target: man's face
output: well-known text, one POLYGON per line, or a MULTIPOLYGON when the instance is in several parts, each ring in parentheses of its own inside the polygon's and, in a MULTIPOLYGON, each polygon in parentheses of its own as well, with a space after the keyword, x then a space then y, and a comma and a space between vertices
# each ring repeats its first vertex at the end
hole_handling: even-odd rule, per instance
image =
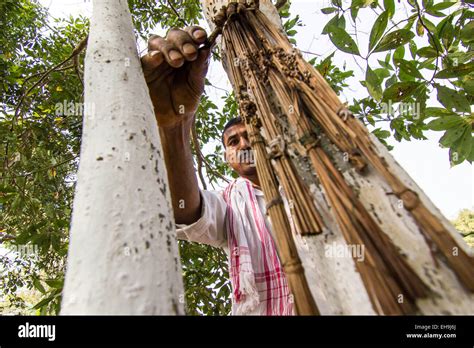
POLYGON ((225 154, 226 160, 233 169, 241 176, 247 176, 256 174, 255 160, 254 155, 249 142, 246 128, 243 122, 232 126, 226 130, 223 136, 225 147, 225 154))

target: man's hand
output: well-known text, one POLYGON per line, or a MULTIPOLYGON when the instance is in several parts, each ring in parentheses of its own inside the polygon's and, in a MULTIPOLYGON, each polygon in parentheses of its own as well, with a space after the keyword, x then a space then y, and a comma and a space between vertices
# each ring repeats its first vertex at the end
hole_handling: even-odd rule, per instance
POLYGON ((191 26, 182 30, 174 28, 169 31, 166 38, 155 35, 148 40, 148 54, 142 57, 142 65, 146 81, 148 85, 158 124, 162 128, 172 128, 189 122, 193 117, 198 106, 200 97, 204 90, 205 77, 208 69, 210 53, 210 48, 198 48, 206 41, 207 35, 205 30, 197 26, 191 26))

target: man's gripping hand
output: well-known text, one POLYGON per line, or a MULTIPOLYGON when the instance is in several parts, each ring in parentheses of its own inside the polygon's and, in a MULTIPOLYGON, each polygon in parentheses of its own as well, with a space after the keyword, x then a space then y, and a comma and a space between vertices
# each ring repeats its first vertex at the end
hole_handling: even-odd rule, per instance
POLYGON ((150 94, 158 124, 162 128, 173 128, 188 123, 193 117, 204 89, 205 78, 208 68, 211 48, 198 48, 206 41, 207 35, 204 29, 197 26, 190 26, 183 30, 175 28, 171 29, 165 38, 155 35, 148 40, 148 53, 141 58, 143 70, 150 94))

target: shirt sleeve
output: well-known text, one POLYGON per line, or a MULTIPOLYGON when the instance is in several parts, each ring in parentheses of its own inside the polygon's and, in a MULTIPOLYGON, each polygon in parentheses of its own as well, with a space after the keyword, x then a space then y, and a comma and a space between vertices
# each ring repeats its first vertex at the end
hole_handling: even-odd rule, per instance
POLYGON ((201 216, 197 221, 189 225, 181 224, 176 224, 177 232, 177 238, 183 240, 207 244, 216 247, 227 247, 227 236, 225 227, 226 209, 226 204, 222 195, 222 192, 202 190, 200 191, 201 199, 201 216))

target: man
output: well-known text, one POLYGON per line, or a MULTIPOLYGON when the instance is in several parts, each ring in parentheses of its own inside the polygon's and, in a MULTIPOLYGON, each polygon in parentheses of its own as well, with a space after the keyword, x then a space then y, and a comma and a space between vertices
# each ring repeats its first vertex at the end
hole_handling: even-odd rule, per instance
POLYGON ((240 118, 234 119, 226 124, 222 137, 227 162, 239 174, 239 178, 230 184, 224 192, 212 192, 199 189, 190 146, 190 131, 201 94, 204 90, 204 83, 209 64, 210 48, 199 48, 206 40, 207 34, 201 27, 194 26, 183 29, 171 29, 165 38, 153 35, 148 42, 149 53, 142 58, 143 69, 150 92, 160 133, 168 175, 175 220, 177 225, 178 238, 229 249, 230 271, 233 293, 232 314, 279 315, 293 315, 293 303, 285 275, 282 269, 271 233, 271 225, 266 213, 265 202, 254 162, 251 157, 251 149, 245 126, 240 118))

